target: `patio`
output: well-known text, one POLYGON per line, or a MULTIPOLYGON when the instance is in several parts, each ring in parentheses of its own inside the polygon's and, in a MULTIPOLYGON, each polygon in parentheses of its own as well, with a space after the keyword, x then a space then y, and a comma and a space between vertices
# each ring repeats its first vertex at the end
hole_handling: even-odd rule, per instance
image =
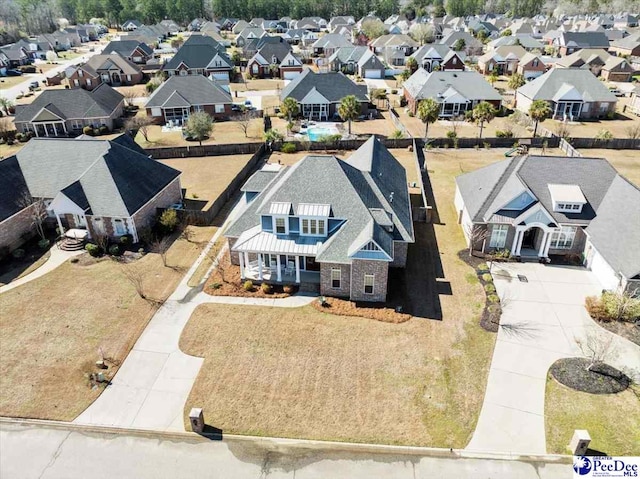
POLYGON ((258 259, 254 261, 247 261, 246 255, 241 253, 239 256, 240 260, 241 275, 242 279, 246 279, 281 284, 320 283, 320 272, 306 269, 306 258, 288 256, 288 260, 281 259, 279 255, 259 255, 258 259))

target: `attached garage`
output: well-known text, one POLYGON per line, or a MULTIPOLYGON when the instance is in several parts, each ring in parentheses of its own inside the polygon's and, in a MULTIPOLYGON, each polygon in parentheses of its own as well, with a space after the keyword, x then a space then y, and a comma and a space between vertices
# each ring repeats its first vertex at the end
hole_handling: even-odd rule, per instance
POLYGON ((291 80, 297 77, 302 72, 296 71, 283 71, 283 78, 286 80, 291 80))
POLYGON ((616 290, 619 285, 619 279, 617 274, 600 253, 595 248, 590 242, 588 242, 585 249, 587 260, 586 265, 596 276, 602 285, 603 289, 612 290, 616 290))
POLYGON ((214 72, 210 75, 212 75, 214 79, 218 80, 229 81, 229 72, 214 72))
POLYGON ((375 79, 382 79, 382 71, 380 70, 366 70, 364 73, 364 78, 375 79))

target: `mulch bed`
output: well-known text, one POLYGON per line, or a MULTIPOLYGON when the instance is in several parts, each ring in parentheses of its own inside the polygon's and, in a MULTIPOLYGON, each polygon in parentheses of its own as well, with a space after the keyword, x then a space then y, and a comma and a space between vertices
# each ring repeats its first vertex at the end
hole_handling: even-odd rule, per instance
POLYGON ((383 304, 378 305, 366 303, 368 305, 360 304, 355 302, 332 297, 325 297, 325 301, 324 305, 318 300, 311 302, 312 306, 319 311, 336 315, 360 317, 377 320, 378 321, 397 324, 405 322, 412 318, 411 314, 397 312, 392 308, 387 307, 383 304))
POLYGON ((615 334, 625 338, 639 346, 640 346, 640 324, 635 324, 630 322, 616 321, 596 321, 600 326, 615 334))
POLYGON ((587 368, 591 362, 587 359, 583 358, 565 358, 557 361, 551 366, 550 371, 551 376, 560 383, 565 386, 578 391, 594 394, 614 394, 625 390, 631 385, 631 379, 622 372, 604 363, 596 363, 589 371, 587 368))
MULTIPOLYGON (((489 332, 498 333, 502 311, 499 303, 491 303, 489 300, 489 295, 497 295, 497 292, 487 292, 485 289, 485 302, 480 319, 480 326, 485 330, 489 332)), ((483 290, 487 284, 493 284, 493 281, 485 281, 482 276, 490 271, 481 268, 481 265, 488 265, 484 258, 487 255, 476 256, 477 252, 470 256, 468 249, 458 251, 458 257, 469 266, 473 267, 483 290)))

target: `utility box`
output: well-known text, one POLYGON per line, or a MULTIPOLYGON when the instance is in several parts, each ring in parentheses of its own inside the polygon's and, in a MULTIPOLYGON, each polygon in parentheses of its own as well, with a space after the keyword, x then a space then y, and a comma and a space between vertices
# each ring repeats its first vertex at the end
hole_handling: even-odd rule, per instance
POLYGON ((204 429, 204 423, 203 412, 202 408, 192 408, 189 415, 192 430, 197 433, 203 433, 204 429))
POLYGON ((582 456, 586 455, 587 450, 591 440, 589 433, 585 430, 575 430, 573 436, 569 445, 569 448, 574 456, 582 456))

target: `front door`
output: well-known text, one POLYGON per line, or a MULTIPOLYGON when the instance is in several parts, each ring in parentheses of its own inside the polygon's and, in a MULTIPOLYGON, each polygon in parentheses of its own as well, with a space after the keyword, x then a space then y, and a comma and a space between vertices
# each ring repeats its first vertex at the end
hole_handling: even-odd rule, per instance
POLYGON ((535 245, 536 234, 537 232, 537 228, 533 228, 524 232, 523 238, 522 241, 522 248, 524 248, 533 249, 535 245))

